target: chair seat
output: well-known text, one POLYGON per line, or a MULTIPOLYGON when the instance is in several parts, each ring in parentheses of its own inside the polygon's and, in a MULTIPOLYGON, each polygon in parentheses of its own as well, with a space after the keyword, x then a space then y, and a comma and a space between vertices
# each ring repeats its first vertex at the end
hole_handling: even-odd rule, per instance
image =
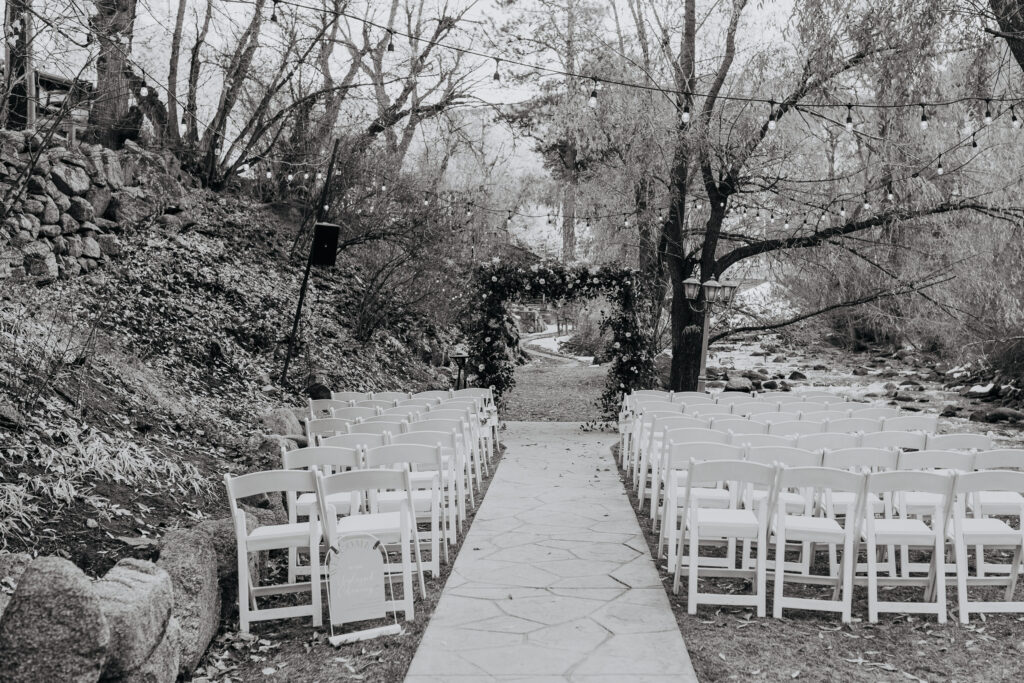
MULTIPOLYGON (((341 493, 331 494, 326 497, 327 504, 333 506, 338 514, 350 514, 352 505, 352 493, 341 493)), ((296 499, 296 514, 299 516, 307 516, 317 507, 317 494, 309 492, 299 495, 296 499)))
MULTIPOLYGON (((785 502, 786 512, 799 512, 806 509, 807 502, 806 497, 798 493, 790 491, 784 491, 779 493, 779 499, 785 502)), ((760 502, 768 497, 769 491, 757 489, 751 492, 751 503, 756 506, 760 502)))
POLYGON ((438 477, 439 472, 435 470, 429 471, 418 471, 410 473, 410 481, 414 487, 428 486, 432 486, 433 482, 438 477))
MULTIPOLYGON (((388 491, 377 494, 377 504, 387 511, 395 510, 394 506, 406 500, 406 492, 402 491, 388 491)), ((413 505, 417 512, 429 512, 432 504, 432 490, 417 490, 412 492, 413 505)))
POLYGON ((930 513, 938 506, 943 504, 944 500, 944 496, 940 494, 921 492, 906 492, 903 496, 903 502, 906 507, 908 514, 913 514, 930 513))
POLYGON ((972 510, 980 507, 982 514, 999 515, 1019 515, 1024 504, 1024 496, 1016 492, 1010 491, 980 491, 975 494, 970 501, 970 506, 972 510))
MULTIPOLYGON (((1020 531, 1015 530, 1003 521, 995 518, 966 518, 961 521, 962 535, 965 543, 969 545, 975 544, 988 545, 1020 545, 1023 538, 1020 531)), ((949 538, 953 538, 954 530, 951 526, 947 534, 949 538)))
POLYGON ((292 547, 308 547, 310 543, 310 525, 307 521, 299 523, 261 526, 248 533, 246 545, 249 552, 292 547))
POLYGON ((702 537, 720 537, 757 538, 759 524, 757 517, 751 510, 704 508, 696 509, 698 535, 702 537))
POLYGON ((921 519, 879 519, 874 521, 876 540, 876 544, 929 545, 934 544, 934 533, 921 519))
MULTIPOLYGON (((695 497, 700 507, 723 508, 728 507, 730 500, 730 493, 727 489, 717 488, 695 487, 691 489, 691 495, 695 497)), ((685 487, 680 487, 676 489, 676 499, 680 507, 686 491, 685 487)), ((682 514, 685 508, 681 507, 677 511, 682 514)))
MULTIPOLYGON (((856 493, 843 491, 832 491, 830 495, 834 511, 838 513, 842 512, 855 502, 856 497, 856 493)), ((881 514, 884 510, 884 502, 878 495, 869 492, 866 499, 871 511, 876 514, 881 514)))
POLYGON ((401 531, 401 512, 395 511, 391 512, 376 513, 346 516, 337 520, 337 534, 340 536, 344 534, 361 533, 374 535, 397 534, 401 531))
POLYGON ((810 540, 839 543, 843 542, 845 535, 843 528, 833 519, 822 517, 812 517, 804 515, 786 515, 785 524, 785 533, 787 541, 797 541, 810 540))

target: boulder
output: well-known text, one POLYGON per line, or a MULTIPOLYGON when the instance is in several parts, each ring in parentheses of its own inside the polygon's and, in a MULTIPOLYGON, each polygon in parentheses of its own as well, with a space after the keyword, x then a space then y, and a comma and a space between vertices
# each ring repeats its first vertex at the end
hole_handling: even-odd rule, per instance
MULTIPOLYGON (((209 536, 217 556, 218 577, 222 590, 226 590, 225 596, 233 591, 237 590, 237 545, 233 520, 229 516, 215 520, 207 520, 197 525, 194 529, 209 536)), ((254 577, 258 577, 262 568, 262 558, 255 555, 250 558, 250 571, 254 577)), ((259 523, 254 516, 246 514, 247 533, 258 527, 259 523)))
POLYGON ((71 234, 66 236, 67 246, 67 254, 72 257, 77 258, 82 256, 83 252, 83 245, 82 238, 76 234, 71 234))
POLYGON ((869 374, 869 371, 865 368, 861 367, 853 368, 852 374, 855 376, 865 376, 869 374))
POLYGON ((732 377, 727 380, 724 391, 731 392, 750 392, 754 390, 752 380, 746 377, 732 377))
POLYGON ((43 195, 44 210, 41 216, 41 222, 45 224, 53 224, 58 222, 60 215, 60 211, 54 200, 47 196, 43 195))
POLYGON ((60 225, 52 224, 44 224, 40 226, 40 235, 52 239, 62 234, 62 228, 60 225))
POLYGON ((1005 422, 1009 422, 1013 423, 1024 422, 1024 412, 1008 407, 998 407, 988 412, 984 420, 990 423, 1005 422))
POLYGON ((102 158, 106 173, 106 182, 112 190, 118 190, 124 187, 125 181, 123 170, 119 156, 113 151, 105 148, 102 152, 102 158))
POLYGON ((79 222, 68 213, 63 213, 60 218, 60 224, 62 229, 62 233, 66 235, 71 235, 79 232, 81 226, 79 222))
POLYGON ((71 216, 80 222, 92 221, 96 214, 93 205, 87 199, 80 197, 72 197, 69 212, 71 216))
POLYGON ((132 192, 130 187, 114 194, 110 203, 106 217, 119 223, 123 226, 137 225, 154 214, 156 208, 152 199, 145 196, 140 192, 132 192))
POLYGON ((305 433, 303 427, 296 416, 290 409, 284 408, 278 408, 263 415, 260 419, 263 426, 266 431, 271 434, 283 435, 305 433))
POLYGON ((783 363, 787 362, 787 358, 783 355, 779 355, 774 358, 772 362, 777 363, 783 363))
POLYGON ((89 190, 91 183, 86 171, 79 166, 62 163, 54 163, 50 172, 50 178, 60 191, 69 196, 82 196, 89 190))
POLYGON ((119 238, 115 235, 109 234, 99 234, 96 238, 102 253, 107 256, 117 256, 121 254, 122 250, 122 245, 119 238))
POLYGON ((99 230, 105 233, 116 233, 120 232, 120 225, 114 221, 112 221, 98 216, 93 219, 93 224, 95 224, 99 230))
POLYGON ((121 677, 143 665, 163 638, 170 618, 175 595, 172 591, 172 582, 168 572, 149 561, 127 558, 121 560, 101 579, 94 583, 94 588, 110 630, 110 648, 103 675, 110 678, 121 677))
POLYGON ((803 373, 799 371, 794 370, 789 374, 788 379, 791 380, 806 380, 807 376, 803 373))
POLYGON ((85 236, 82 241, 82 255, 88 259, 97 259, 101 258, 102 254, 99 244, 95 238, 91 236, 85 236))
POLYGON ((22 212, 36 216, 42 215, 44 211, 44 205, 41 200, 34 198, 29 198, 23 201, 22 208, 22 212))
POLYGON ((992 396, 998 396, 999 390, 998 386, 994 383, 990 383, 986 385, 974 385, 966 393, 967 398, 975 399, 986 398, 992 396))
POLYGON ((28 178, 26 185, 26 188, 29 194, 47 194, 47 184, 45 179, 37 175, 33 175, 28 178))
MULTIPOLYGON (((25 262, 25 267, 29 275, 47 280, 53 279, 59 276, 59 271, 55 254, 49 251, 37 257, 30 258, 26 257, 25 262)), ((41 244, 39 241, 32 244, 41 244)))
POLYGON ((172 617, 168 622, 163 638, 143 665, 120 679, 119 683, 173 683, 178 679, 181 657, 180 639, 182 634, 177 619, 172 617))
POLYGON ((761 388, 764 390, 778 390, 779 386, 778 382, 774 380, 768 380, 761 383, 761 388))
POLYGON ((0 250, 0 279, 5 279, 11 277, 15 270, 23 267, 24 259, 24 254, 18 249, 8 249, 4 250, 0 250))
POLYGON ((26 553, 0 553, 0 585, 5 589, 0 591, 0 619, 12 596, 6 590, 7 589, 13 590, 17 585, 20 578, 32 561, 31 556, 26 553))
POLYGON ((946 404, 940 413, 940 417, 953 417, 958 415, 960 409, 957 405, 953 404, 946 404))
POLYGON ((71 562, 58 557, 44 556, 34 560, 25 571, 0 621, 0 680, 9 683, 52 681, 92 683, 98 680, 104 668, 110 641, 110 631, 102 611, 101 604, 88 577, 71 562))
POLYGON ((180 658, 179 670, 183 674, 188 675, 196 666, 218 629, 221 610, 217 551, 209 534, 197 529, 171 531, 164 537, 157 565, 169 574, 174 590, 173 614, 181 629, 179 648, 180 658))

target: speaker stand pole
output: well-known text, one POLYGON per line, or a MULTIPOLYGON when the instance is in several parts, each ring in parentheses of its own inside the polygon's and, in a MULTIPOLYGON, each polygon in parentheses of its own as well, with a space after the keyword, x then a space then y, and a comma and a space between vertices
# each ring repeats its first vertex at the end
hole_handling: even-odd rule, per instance
MULTIPOLYGON (((311 245, 308 256, 292 326, 292 330, 288 340, 288 347, 280 380, 282 387, 288 388, 288 372, 291 360, 294 354, 299 324, 303 305, 307 290, 313 259, 313 250, 311 245)), ((338 148, 339 140, 335 138, 326 178, 321 193, 318 205, 313 213, 314 223, 324 217, 328 200, 330 196, 330 191, 338 148)), ((304 226, 300 230, 300 236, 302 230, 304 226)))

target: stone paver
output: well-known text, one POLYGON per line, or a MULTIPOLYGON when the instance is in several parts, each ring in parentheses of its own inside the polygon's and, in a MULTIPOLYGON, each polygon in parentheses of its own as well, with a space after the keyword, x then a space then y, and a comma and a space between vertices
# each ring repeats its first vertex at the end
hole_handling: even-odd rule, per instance
POLYGON ((503 441, 508 448, 474 521, 406 677, 406 683, 496 681, 601 683, 607 682, 677 683, 697 680, 659 578, 609 452, 614 435, 581 432, 578 423, 510 422, 503 441))

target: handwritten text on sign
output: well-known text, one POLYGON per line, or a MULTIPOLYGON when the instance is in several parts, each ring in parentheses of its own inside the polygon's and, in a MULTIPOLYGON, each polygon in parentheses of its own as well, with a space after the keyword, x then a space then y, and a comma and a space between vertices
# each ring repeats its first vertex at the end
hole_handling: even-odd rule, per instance
POLYGON ((331 623, 335 625, 359 621, 382 618, 386 615, 384 585, 384 564, 381 550, 375 547, 375 540, 366 536, 340 540, 339 551, 331 560, 329 582, 331 623))

